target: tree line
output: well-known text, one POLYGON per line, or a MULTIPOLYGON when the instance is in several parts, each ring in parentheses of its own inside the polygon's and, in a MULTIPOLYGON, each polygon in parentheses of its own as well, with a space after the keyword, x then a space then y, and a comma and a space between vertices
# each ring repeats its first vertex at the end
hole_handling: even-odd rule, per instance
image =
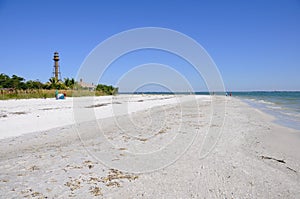
MULTIPOLYGON (((29 90, 44 89, 49 90, 53 89, 64 90, 71 90, 86 89, 81 86, 74 78, 64 78, 64 80, 60 81, 55 78, 54 77, 50 78, 48 82, 44 83, 38 80, 30 80, 26 81, 25 78, 17 76, 18 75, 12 75, 11 77, 1 72, 0 77, 0 89, 11 90, 29 90)), ((100 92, 106 95, 110 95, 117 94, 118 90, 118 88, 112 86, 100 84, 99 84, 95 87, 95 91, 96 91, 100 92)))

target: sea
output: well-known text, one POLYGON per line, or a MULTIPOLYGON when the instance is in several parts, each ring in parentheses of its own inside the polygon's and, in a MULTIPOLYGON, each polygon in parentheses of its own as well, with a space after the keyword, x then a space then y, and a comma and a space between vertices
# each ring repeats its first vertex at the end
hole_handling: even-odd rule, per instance
MULTIPOLYGON (((233 97, 237 97, 239 98, 253 107, 257 108, 267 113, 272 115, 276 118, 274 122, 281 125, 291 128, 295 129, 300 130, 300 91, 255 91, 247 92, 242 92, 227 92, 228 96, 231 93, 233 97)), ((169 92, 144 92, 144 94, 191 94, 186 92, 173 93, 169 92)), ((192 94, 199 95, 207 95, 212 93, 206 92, 196 92, 192 94)), ((225 93, 214 93, 218 95, 225 95, 225 93)), ((137 92, 134 94, 140 94, 143 92, 137 92)))
POLYGON ((256 92, 232 92, 232 96, 240 98, 243 101, 254 107, 274 116, 276 118, 274 122, 281 125, 291 128, 295 129, 300 130, 300 91, 276 91, 270 92, 262 91, 256 92))

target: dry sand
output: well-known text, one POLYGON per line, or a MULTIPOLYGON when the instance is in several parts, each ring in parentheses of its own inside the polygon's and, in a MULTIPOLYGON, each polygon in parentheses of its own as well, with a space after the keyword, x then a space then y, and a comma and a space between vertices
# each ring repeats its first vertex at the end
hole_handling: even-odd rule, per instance
POLYGON ((300 198, 300 192, 300 132, 272 123, 274 118, 232 97, 221 97, 197 96, 196 100, 190 96, 122 96, 114 99, 107 97, 97 98, 88 106, 82 106, 81 110, 93 110, 96 120, 91 122, 88 118, 80 123, 74 122, 72 98, 65 101, 45 100, 13 100, 1 102, 0 135, 4 139, 0 139, 0 198, 91 198, 95 197, 106 198, 300 198), (18 137, 9 136, 22 135, 18 137))

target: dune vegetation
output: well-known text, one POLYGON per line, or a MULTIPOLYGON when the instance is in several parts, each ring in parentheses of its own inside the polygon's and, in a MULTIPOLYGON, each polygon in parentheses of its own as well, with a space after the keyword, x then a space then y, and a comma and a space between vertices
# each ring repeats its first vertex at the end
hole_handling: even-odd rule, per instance
POLYGON ((16 75, 12 75, 10 78, 8 75, 2 73, 0 76, 0 100, 13 99, 18 99, 41 98, 51 98, 55 96, 55 91, 57 90, 61 93, 65 93, 67 97, 91 96, 114 95, 118 93, 118 88, 108 85, 99 84, 94 86, 93 88, 84 87, 73 78, 66 78, 62 81, 55 79, 54 77, 50 78, 48 82, 44 83, 38 80, 30 80, 26 81, 23 77, 20 77, 16 75))

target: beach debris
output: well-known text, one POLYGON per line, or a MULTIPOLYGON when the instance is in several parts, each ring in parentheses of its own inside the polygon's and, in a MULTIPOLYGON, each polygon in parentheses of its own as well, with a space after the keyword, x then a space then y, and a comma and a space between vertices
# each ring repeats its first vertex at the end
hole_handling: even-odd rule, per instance
POLYGON ((101 193, 101 189, 102 188, 98 187, 94 186, 96 187, 90 187, 90 192, 95 196, 101 196, 104 194, 101 193))
POLYGON ((16 112, 11 112, 11 114, 22 115, 22 114, 26 114, 26 112, 20 111, 16 112))
POLYGON ((148 140, 147 138, 137 138, 137 140, 142 141, 144 142, 148 140))
POLYGON ((129 139, 132 139, 128 136, 123 135, 122 137, 124 140, 124 142, 128 142, 129 139))
POLYGON ((68 164, 67 166, 66 164, 66 168, 71 169, 82 169, 84 167, 80 166, 75 166, 77 165, 73 166, 68 164))
POLYGON ((121 186, 119 182, 115 181, 111 182, 106 183, 106 186, 111 187, 109 186, 120 187, 121 186))
POLYGON ((102 177, 101 179, 103 183, 105 183, 106 186, 113 186, 120 187, 121 185, 119 181, 117 180, 126 179, 130 182, 133 180, 137 179, 139 177, 136 175, 130 174, 126 174, 121 171, 120 171, 116 169, 110 169, 109 173, 106 177, 102 177))
POLYGON ((287 166, 286 168, 289 169, 289 170, 294 172, 297 173, 297 171, 287 166))
MULTIPOLYGON (((277 159, 272 157, 266 156, 259 156, 263 159, 267 159, 274 160, 283 164, 287 163, 285 161, 281 159, 277 159)), ((297 173, 297 171, 287 166, 286 167, 287 169, 296 173, 297 173)))
POLYGON ((160 134, 166 133, 166 130, 165 129, 161 129, 157 134, 157 135, 160 134))
POLYGON ((118 149, 120 150, 127 150, 127 148, 122 147, 120 148, 118 149))
POLYGON ((39 166, 38 168, 36 165, 32 165, 34 166, 31 166, 28 170, 32 171, 39 170, 39 166))
POLYGON ((82 163, 85 165, 90 169, 94 167, 93 162, 89 160, 85 161, 82 163))
POLYGON ((62 109, 60 108, 42 108, 40 109, 37 110, 49 110, 62 109))
POLYGON ((105 106, 106 106, 110 103, 103 103, 101 104, 97 104, 84 107, 86 108, 95 108, 105 106))
POLYGON ((69 106, 67 107, 62 107, 64 108, 56 107, 49 107, 38 109, 39 110, 55 110, 64 109, 68 109, 73 108, 69 106))
POLYGON ((80 183, 79 179, 71 179, 71 180, 65 183, 64 185, 70 188, 71 191, 77 190, 77 189, 81 188, 81 181, 80 183))
POLYGON ((87 108, 94 108, 106 106, 112 104, 123 104, 120 102, 114 102, 110 103, 103 103, 91 105, 84 107, 87 108))
POLYGON ((0 118, 5 118, 9 116, 6 114, 0 114, 0 118))
POLYGON ((98 183, 96 182, 102 182, 102 180, 96 177, 91 177, 86 181, 91 184, 91 183, 96 184, 98 183))
POLYGON ((284 160, 278 159, 272 157, 266 156, 259 156, 263 159, 267 159, 274 160, 278 162, 283 163, 285 164, 286 162, 284 160))
MULTIPOLYGON (((69 177, 69 181, 68 181, 63 185, 68 186, 73 195, 74 191, 79 189, 87 184, 91 185, 90 186, 89 191, 95 196, 101 196, 103 195, 102 190, 100 185, 104 184, 105 186, 110 187, 120 187, 121 185, 122 180, 127 180, 130 182, 138 178, 138 176, 133 174, 125 173, 116 169, 110 169, 106 177, 102 177, 92 176, 85 178, 88 176, 80 176, 79 178, 75 178, 69 177)), ((87 163, 91 163, 90 161, 86 161, 87 163)))
POLYGON ((28 189, 23 190, 22 189, 21 194, 24 194, 24 197, 27 198, 32 198, 36 197, 40 199, 47 199, 48 197, 43 195, 42 193, 35 191, 34 192, 32 188, 28 188, 28 189))
POLYGON ((88 167, 90 169, 94 167, 94 163, 92 161, 88 160, 84 161, 83 164, 84 166, 71 165, 69 165, 69 164, 65 166, 67 167, 63 169, 66 173, 67 169, 81 169, 85 166, 88 167))
POLYGON ((56 180, 57 179, 51 178, 47 181, 51 183, 56 183, 58 181, 56 180))

